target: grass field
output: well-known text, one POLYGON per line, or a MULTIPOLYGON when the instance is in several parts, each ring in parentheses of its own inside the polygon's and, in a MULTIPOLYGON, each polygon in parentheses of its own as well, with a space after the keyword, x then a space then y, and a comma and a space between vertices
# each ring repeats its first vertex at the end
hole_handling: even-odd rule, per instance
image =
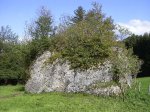
POLYGON ((59 93, 55 92, 51 93, 33 94, 31 94, 25 93, 22 85, 12 86, 0 86, 0 112, 150 112, 150 95, 148 95, 148 87, 150 83, 150 78, 142 78, 138 79, 138 84, 140 81, 141 85, 140 92, 138 92, 138 87, 136 90, 134 89, 128 91, 125 96, 125 100, 123 102, 122 98, 118 97, 106 97, 90 95, 78 93, 59 93))

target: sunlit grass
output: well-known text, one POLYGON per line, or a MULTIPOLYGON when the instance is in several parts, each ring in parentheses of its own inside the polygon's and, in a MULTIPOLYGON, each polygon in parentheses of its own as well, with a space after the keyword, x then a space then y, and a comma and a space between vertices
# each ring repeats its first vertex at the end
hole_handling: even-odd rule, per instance
POLYGON ((62 93, 54 92, 50 93, 34 94, 30 94, 26 93, 23 91, 23 87, 22 85, 12 86, 0 86, 0 112, 150 112, 150 95, 147 94, 147 88, 150 82, 150 78, 142 78, 137 80, 139 81, 137 82, 141 82, 141 90, 142 94, 138 92, 136 93, 129 93, 126 97, 124 101, 119 97, 106 97, 90 95, 86 94, 76 93, 62 93), (19 93, 20 94, 17 94, 15 93, 19 93), (15 94, 17 95, 11 95, 15 94))

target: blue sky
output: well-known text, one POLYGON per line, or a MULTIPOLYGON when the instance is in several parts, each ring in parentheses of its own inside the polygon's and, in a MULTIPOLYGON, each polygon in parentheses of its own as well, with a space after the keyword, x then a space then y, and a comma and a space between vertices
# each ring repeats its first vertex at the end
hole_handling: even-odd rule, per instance
MULTIPOLYGON (((42 6, 46 6, 51 12, 55 20, 55 24, 59 23, 59 18, 63 15, 72 15, 74 10, 80 5, 84 7, 84 9, 89 10, 91 7, 92 0, 0 0, 0 26, 4 26, 9 25, 15 33, 16 32, 19 36, 23 37, 24 33, 25 23, 27 21, 29 22, 36 17, 37 8, 38 9, 42 6)), ((103 8, 102 7, 104 14, 105 12, 107 16, 111 16, 114 20, 114 22, 119 24, 128 28, 133 32, 137 34, 141 34, 146 31, 150 33, 150 16, 149 12, 150 8, 150 0, 93 0, 95 1, 101 4, 102 4, 103 8)))

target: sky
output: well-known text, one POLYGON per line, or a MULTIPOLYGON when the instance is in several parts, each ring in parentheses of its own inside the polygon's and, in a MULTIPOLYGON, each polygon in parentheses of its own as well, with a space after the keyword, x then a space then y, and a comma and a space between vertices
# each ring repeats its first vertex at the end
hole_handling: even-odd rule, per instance
POLYGON ((37 10, 42 6, 44 6, 50 10, 54 19, 56 26, 60 21, 58 19, 64 15, 73 15, 73 11, 79 6, 82 6, 85 10, 89 10, 92 6, 91 5, 92 2, 96 2, 101 4, 102 6, 102 10, 106 15, 107 16, 111 16, 116 24, 119 24, 127 28, 132 32, 139 35, 144 33, 146 32, 150 32, 150 12, 149 14, 150 6, 150 0, 93 0, 43 0, 0 0, 0 26, 4 26, 9 25, 14 32, 18 34, 22 39, 24 35, 25 25, 26 22, 31 22, 37 15, 37 10))

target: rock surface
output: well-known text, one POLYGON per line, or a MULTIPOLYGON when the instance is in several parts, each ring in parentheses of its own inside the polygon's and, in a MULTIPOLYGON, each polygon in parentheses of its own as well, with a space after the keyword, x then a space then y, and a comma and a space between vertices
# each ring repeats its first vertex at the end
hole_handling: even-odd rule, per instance
POLYGON ((120 88, 117 86, 109 86, 111 87, 89 89, 89 86, 93 84, 98 81, 101 82, 108 82, 112 81, 113 77, 113 75, 111 71, 111 65, 108 61, 103 64, 104 65, 96 69, 84 71, 76 70, 70 70, 70 67, 68 62, 64 63, 60 63, 62 62, 58 59, 52 64, 46 62, 51 56, 52 55, 49 51, 45 51, 40 57, 38 57, 30 68, 30 73, 31 77, 30 78, 27 82, 25 86, 25 90, 28 92, 33 93, 50 92, 52 91, 71 92, 83 92, 93 94, 101 94, 105 95, 118 94, 120 93, 120 88))

